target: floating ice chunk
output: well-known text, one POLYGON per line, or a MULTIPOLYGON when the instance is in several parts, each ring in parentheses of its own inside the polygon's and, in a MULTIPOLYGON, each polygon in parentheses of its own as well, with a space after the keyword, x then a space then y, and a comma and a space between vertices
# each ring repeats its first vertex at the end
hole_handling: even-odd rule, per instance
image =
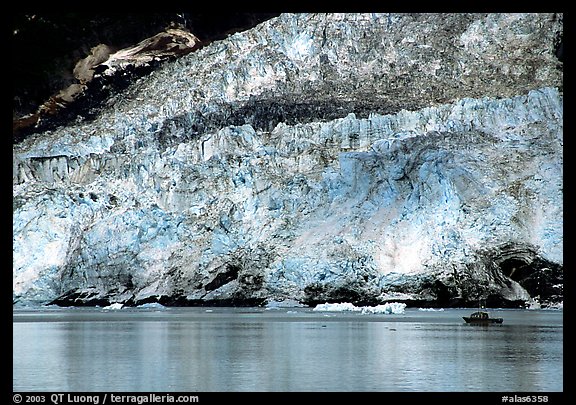
POLYGON ((102 308, 104 309, 115 310, 124 308, 122 303, 113 303, 109 305, 102 308))
POLYGON ((271 300, 266 303, 266 309, 292 308, 299 307, 305 307, 305 305, 300 303, 299 301, 291 299, 286 299, 282 301, 271 300))
POLYGON ((422 311, 431 312, 444 311, 444 308, 434 309, 436 308, 420 308, 417 310, 422 311))
POLYGON ((319 304, 312 310, 315 311, 328 311, 332 312, 353 311, 360 311, 360 308, 353 305, 354 304, 348 303, 327 303, 323 304, 319 304))
POLYGON ((542 308, 541 304, 538 299, 540 297, 534 297, 536 298, 531 298, 526 304, 527 309, 536 310, 536 309, 540 309, 542 308))
POLYGON ((318 304, 312 311, 336 312, 351 311, 356 312, 360 312, 364 314, 403 314, 407 304, 393 302, 391 303, 387 303, 375 306, 371 306, 357 307, 350 303, 332 303, 318 304))
POLYGON ((147 303, 136 306, 138 307, 136 308, 153 309, 163 309, 167 308, 165 306, 161 304, 156 302, 151 302, 153 303, 147 303))
POLYGON ((563 310, 563 301, 555 303, 553 303, 549 304, 545 309, 563 310))
POLYGON ((405 308, 407 304, 401 303, 391 302, 393 303, 386 303, 381 305, 361 307, 362 314, 400 314, 404 313, 405 308))

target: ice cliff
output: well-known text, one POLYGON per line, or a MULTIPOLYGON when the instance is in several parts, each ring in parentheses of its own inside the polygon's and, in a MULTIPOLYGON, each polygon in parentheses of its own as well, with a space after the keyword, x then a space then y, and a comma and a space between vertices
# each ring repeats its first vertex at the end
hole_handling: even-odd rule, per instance
POLYGON ((563 123, 562 65, 557 52, 563 33, 561 14, 283 14, 250 30, 236 34, 166 64, 110 99, 97 117, 29 137, 13 147, 13 301, 17 303, 73 305, 143 304, 156 301, 166 305, 256 305, 272 300, 294 299, 304 303, 350 302, 360 306, 396 301, 423 306, 477 305, 480 298, 489 305, 516 306, 535 298, 547 303, 563 300, 563 123))

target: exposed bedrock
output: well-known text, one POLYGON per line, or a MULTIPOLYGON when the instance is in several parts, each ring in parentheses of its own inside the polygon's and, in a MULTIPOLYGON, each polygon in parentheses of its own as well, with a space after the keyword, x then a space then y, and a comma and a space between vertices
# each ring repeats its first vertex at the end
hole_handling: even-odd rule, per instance
POLYGON ((545 305, 563 300, 563 108, 561 63, 557 57, 557 36, 562 32, 561 17, 549 14, 445 15, 287 14, 168 63, 118 95, 95 120, 37 134, 14 146, 13 185, 13 298, 14 302, 68 305, 104 305, 118 301, 132 306, 156 301, 167 305, 258 305, 270 300, 292 299, 308 304, 330 301, 365 305, 397 300, 420 306, 477 306, 480 299, 490 306, 521 306, 536 298, 545 305))

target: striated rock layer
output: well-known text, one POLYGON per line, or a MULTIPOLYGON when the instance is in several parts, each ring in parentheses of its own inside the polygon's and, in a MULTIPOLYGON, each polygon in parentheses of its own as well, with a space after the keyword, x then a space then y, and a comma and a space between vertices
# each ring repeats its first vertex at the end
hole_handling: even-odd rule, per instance
POLYGON ((61 305, 106 305, 118 301, 132 306, 155 301, 168 305, 256 305, 272 300, 294 299, 309 305, 327 301, 371 305, 391 301, 430 306, 477 305, 480 298, 488 305, 515 306, 536 299, 545 303, 562 301, 563 243, 562 65, 555 54, 562 34, 562 16, 549 14, 397 15, 385 14, 286 14, 206 47, 166 65, 108 101, 109 105, 96 120, 34 135, 14 147, 13 176, 13 302, 54 303, 61 305))

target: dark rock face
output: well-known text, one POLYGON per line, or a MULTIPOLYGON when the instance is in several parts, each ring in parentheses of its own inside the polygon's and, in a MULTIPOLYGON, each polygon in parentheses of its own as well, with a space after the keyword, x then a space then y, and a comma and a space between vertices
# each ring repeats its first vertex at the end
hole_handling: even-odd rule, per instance
POLYGON ((93 48, 90 54, 75 65, 73 72, 77 82, 73 83, 50 98, 34 113, 15 120, 13 124, 13 140, 18 142, 31 133, 49 130, 68 123, 74 119, 90 120, 98 113, 102 103, 113 94, 122 90, 136 79, 150 72, 164 61, 185 55, 197 49, 200 45, 198 38, 183 29, 171 28, 143 40, 135 46, 115 51, 107 45, 101 44, 93 48))
POLYGON ((76 63, 87 56, 92 48, 100 44, 106 44, 113 48, 119 49, 131 46, 163 30, 170 22, 179 22, 178 16, 174 13, 159 14, 131 13, 123 15, 119 14, 68 12, 55 12, 22 13, 16 12, 12 14, 12 40, 14 63, 14 118, 19 118, 35 112, 43 102, 74 82, 73 70, 76 63))
POLYGON ((129 84, 153 71, 164 61, 193 51, 200 45, 224 38, 232 33, 250 28, 261 22, 278 15, 273 13, 134 13, 122 14, 62 12, 58 13, 14 14, 12 19, 13 73, 13 142, 18 143, 31 134, 46 131, 81 120, 90 120, 98 113, 110 96, 125 89, 129 84), (112 69, 101 66, 109 56, 117 51, 137 48, 141 44, 140 53, 155 54, 156 58, 145 61, 141 59, 112 69), (99 77, 93 82, 97 64, 99 77), (105 70, 109 73, 103 77, 101 73, 105 70), (170 33, 176 29, 182 33, 170 33), (196 34, 200 39, 194 37, 190 32, 196 34))
POLYGON ((14 302, 70 305, 103 303, 187 305, 254 305, 270 300, 292 299, 308 304, 348 301, 360 306, 395 301, 422 306, 477 306, 479 300, 494 306, 517 307, 537 300, 544 306, 563 301, 563 124, 562 65, 557 56, 562 30, 561 16, 552 14, 397 14, 286 14, 169 62, 115 94, 91 120, 33 135, 14 146, 13 181, 14 193, 14 302))

